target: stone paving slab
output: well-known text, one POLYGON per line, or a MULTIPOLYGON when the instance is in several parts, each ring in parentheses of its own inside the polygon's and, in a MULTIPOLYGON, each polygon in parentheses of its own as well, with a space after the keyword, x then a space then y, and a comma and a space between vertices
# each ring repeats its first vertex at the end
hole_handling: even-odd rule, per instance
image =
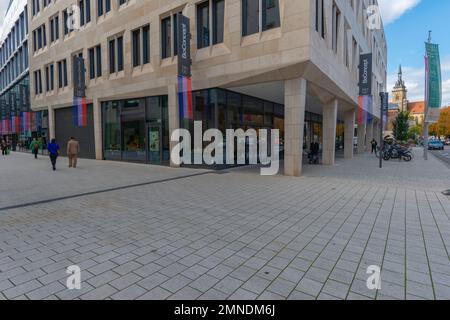
MULTIPOLYGON (((305 167, 305 177, 261 177, 253 167, 228 170, 223 174, 208 174, 8 210, 0 211, 0 299, 330 299, 450 299, 450 198, 439 192, 446 184, 450 185, 449 170, 445 165, 432 157, 425 171, 417 171, 426 164, 416 156, 413 164, 389 162, 383 172, 376 168, 376 159, 369 155, 363 155, 347 162, 340 159, 335 167, 305 167), (77 264, 82 270, 82 290, 66 289, 66 267, 77 264), (381 268, 381 290, 368 290, 367 285, 367 268, 374 264, 381 268)), ((47 188, 48 176, 53 174, 40 159, 35 162, 23 154, 0 159, 0 173, 14 169, 19 179, 0 180, 1 207, 13 203, 26 202, 38 195, 46 200, 60 194, 75 194, 87 188, 97 188, 160 178, 169 172, 179 175, 198 171, 190 169, 186 171, 129 164, 86 161, 80 172, 65 169, 55 173, 55 184, 47 188), (75 175, 82 175, 71 183, 71 188, 63 185, 60 192, 56 191, 62 181, 75 175), (42 187, 34 181, 41 179, 42 187)))

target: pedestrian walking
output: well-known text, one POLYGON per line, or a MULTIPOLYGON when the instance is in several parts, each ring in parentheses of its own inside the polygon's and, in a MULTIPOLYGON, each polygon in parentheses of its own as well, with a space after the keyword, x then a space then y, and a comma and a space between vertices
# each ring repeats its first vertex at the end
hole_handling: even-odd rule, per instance
POLYGON ((53 169, 54 172, 56 169, 56 161, 59 155, 60 149, 59 145, 57 144, 55 139, 52 139, 50 145, 49 143, 47 150, 48 148, 49 155, 53 169))
POLYGON ((33 154, 34 154, 34 158, 37 159, 38 159, 39 147, 40 147, 39 143, 36 138, 34 138, 30 145, 30 148, 33 154))
POLYGON ((69 159, 69 168, 76 168, 77 166, 77 160, 78 154, 80 151, 80 146, 78 141, 73 137, 71 137, 67 145, 67 155, 69 159))
POLYGON ((7 144, 5 140, 2 140, 0 144, 1 150, 3 156, 7 155, 7 144))
POLYGON ((376 153, 378 145, 377 141, 374 139, 372 139, 371 144, 371 151, 372 155, 374 153, 376 153))

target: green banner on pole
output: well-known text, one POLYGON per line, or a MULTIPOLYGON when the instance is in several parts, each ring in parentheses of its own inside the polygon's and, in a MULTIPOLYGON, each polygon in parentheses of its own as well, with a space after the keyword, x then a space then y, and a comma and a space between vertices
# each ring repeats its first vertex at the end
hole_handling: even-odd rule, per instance
POLYGON ((426 95, 427 109, 426 122, 432 123, 437 122, 439 118, 442 100, 442 83, 441 70, 439 50, 439 44, 426 43, 426 54, 425 58, 426 74, 426 95))

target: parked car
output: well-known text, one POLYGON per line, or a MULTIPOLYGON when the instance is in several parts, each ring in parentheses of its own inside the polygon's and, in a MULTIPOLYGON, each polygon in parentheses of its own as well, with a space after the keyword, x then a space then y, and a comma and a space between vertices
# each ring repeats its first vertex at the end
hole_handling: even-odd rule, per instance
POLYGON ((429 144, 428 149, 431 150, 444 150, 444 145, 441 141, 437 140, 432 140, 434 141, 430 141, 429 144))

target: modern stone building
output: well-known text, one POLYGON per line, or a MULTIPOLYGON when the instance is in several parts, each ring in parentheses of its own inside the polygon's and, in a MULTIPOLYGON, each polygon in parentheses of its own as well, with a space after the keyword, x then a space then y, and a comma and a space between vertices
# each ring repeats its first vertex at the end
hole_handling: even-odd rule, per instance
MULTIPOLYGON (((169 162, 170 147, 169 133, 180 126, 177 87, 177 33, 176 14, 181 12, 191 20, 191 39, 193 111, 194 120, 202 120, 205 128, 275 128, 280 129, 285 157, 285 175, 300 175, 305 151, 313 139, 321 143, 323 163, 330 166, 334 163, 336 150, 344 149, 345 157, 353 157, 354 131, 358 100, 358 69, 360 53, 373 53, 372 91, 374 98, 374 115, 379 115, 378 91, 385 89, 387 48, 383 29, 369 30, 366 23, 366 9, 377 1, 337 0, 166 0, 29 0, 30 34, 33 38, 30 53, 33 110, 49 110, 50 136, 65 141, 71 134, 80 138, 86 156, 102 159, 133 161, 157 164, 169 162), (70 120, 73 101, 72 60, 74 56, 82 56, 86 63, 86 94, 88 102, 88 127, 75 127, 70 120), (65 22, 74 3, 80 7, 80 28, 72 31, 65 22)), ((368 125, 361 123, 358 129, 360 152, 374 134, 376 120, 368 125)))

